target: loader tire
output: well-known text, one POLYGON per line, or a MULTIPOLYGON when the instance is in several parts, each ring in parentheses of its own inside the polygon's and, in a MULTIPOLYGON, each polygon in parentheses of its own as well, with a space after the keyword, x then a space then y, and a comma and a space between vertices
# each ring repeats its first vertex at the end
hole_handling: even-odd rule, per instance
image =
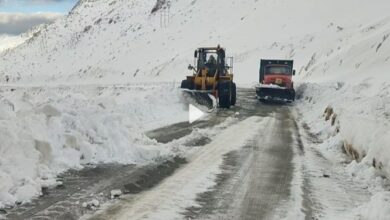
POLYGON ((232 89, 231 82, 223 82, 218 84, 218 89, 219 107, 222 108, 230 108, 231 104, 232 96, 232 89))
POLYGON ((232 87, 230 88, 232 88, 231 97, 231 105, 234 106, 235 106, 236 102, 236 96, 237 98, 236 93, 236 84, 234 83, 232 83, 232 87))
POLYGON ((183 80, 181 84, 181 88, 183 89, 187 89, 192 90, 193 88, 193 83, 190 81, 186 79, 187 80, 183 80))

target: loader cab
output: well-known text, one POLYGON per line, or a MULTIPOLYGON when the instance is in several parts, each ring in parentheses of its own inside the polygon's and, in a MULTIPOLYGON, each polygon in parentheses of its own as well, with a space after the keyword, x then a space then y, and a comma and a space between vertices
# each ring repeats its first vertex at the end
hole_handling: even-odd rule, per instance
POLYGON ((224 76, 228 74, 228 69, 232 70, 233 68, 233 58, 226 58, 225 51, 225 49, 220 47, 215 47, 217 48, 198 48, 194 53, 194 65, 195 67, 190 66, 189 69, 191 69, 195 70, 196 74, 200 74, 202 70, 207 70, 208 72, 208 77, 214 77, 216 73, 219 76, 224 76), (231 64, 227 66, 227 62, 231 64))
POLYGON ((190 76, 187 76, 185 80, 182 81, 181 86, 182 89, 191 90, 199 92, 198 94, 206 94, 208 98, 210 94, 215 97, 220 108, 229 108, 235 105, 236 101, 236 85, 233 81, 233 58, 227 58, 225 54, 225 49, 219 46, 215 47, 208 47, 198 48, 194 53, 194 65, 189 65, 188 69, 194 73, 190 76))

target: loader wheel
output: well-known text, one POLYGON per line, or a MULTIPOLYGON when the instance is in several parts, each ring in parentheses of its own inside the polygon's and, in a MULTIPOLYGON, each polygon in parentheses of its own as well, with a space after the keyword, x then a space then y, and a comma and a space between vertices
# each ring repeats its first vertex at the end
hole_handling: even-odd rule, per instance
POLYGON ((231 98, 231 105, 235 106, 236 102, 236 84, 234 83, 232 83, 232 87, 231 98))
POLYGON ((190 81, 186 79, 187 80, 183 80, 181 84, 181 88, 183 89, 187 89, 192 90, 193 88, 193 83, 190 81))
POLYGON ((231 82, 221 82, 220 84, 219 82, 218 89, 219 107, 224 108, 230 108, 231 104, 232 96, 231 86, 231 82))

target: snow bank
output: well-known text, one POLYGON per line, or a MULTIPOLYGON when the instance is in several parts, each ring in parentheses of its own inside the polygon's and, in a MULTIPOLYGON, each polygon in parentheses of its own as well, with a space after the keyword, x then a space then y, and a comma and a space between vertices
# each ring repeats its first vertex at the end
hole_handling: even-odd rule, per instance
POLYGON ((385 199, 388 195, 383 194, 388 186, 388 179, 390 172, 390 151, 389 147, 390 139, 389 127, 387 113, 388 109, 386 106, 390 104, 386 97, 379 95, 383 92, 385 93, 389 92, 389 88, 384 88, 379 84, 368 84, 370 88, 363 91, 357 90, 355 85, 347 81, 337 81, 339 82, 328 83, 322 82, 302 84, 300 88, 305 90, 299 102, 299 108, 305 122, 308 126, 313 134, 324 142, 316 145, 327 158, 333 158, 338 163, 348 161, 342 153, 347 153, 353 160, 346 165, 346 171, 355 182, 361 183, 361 187, 366 189, 374 195, 370 202, 355 212, 361 214, 361 219, 388 219, 389 201, 385 199), (329 113, 329 109, 332 109, 332 114, 329 113))
POLYGON ((0 95, 0 206, 11 205, 17 202, 24 202, 39 195, 42 187, 56 185, 56 175, 70 168, 80 168, 86 164, 109 163, 133 163, 137 164, 148 162, 157 157, 162 157, 171 154, 169 147, 162 148, 143 135, 143 131, 169 123, 186 120, 186 108, 182 103, 181 96, 175 85, 170 84, 150 85, 141 85, 90 86, 54 87, 16 87, 2 88, 0 95))
POLYGON ((380 84, 366 82, 363 84, 370 88, 361 89, 362 83, 356 85, 344 82, 305 84, 305 91, 301 101, 300 109, 302 114, 314 133, 320 135, 324 138, 333 136, 339 133, 339 138, 343 143, 340 147, 348 148, 346 151, 350 150, 355 152, 349 152, 355 159, 368 161, 374 166, 388 175, 390 174, 390 149, 388 148, 390 141, 390 128, 388 123, 390 110, 390 101, 387 95, 381 94, 389 94, 390 88, 387 84, 390 80, 380 84), (334 112, 329 120, 325 121, 324 111, 329 105, 334 112))

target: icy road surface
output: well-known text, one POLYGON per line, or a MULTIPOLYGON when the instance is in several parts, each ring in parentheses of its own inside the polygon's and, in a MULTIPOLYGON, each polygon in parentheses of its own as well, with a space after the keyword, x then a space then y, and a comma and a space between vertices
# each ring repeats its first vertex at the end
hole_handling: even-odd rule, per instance
POLYGON ((149 132, 148 135, 160 142, 167 143, 180 139, 184 139, 189 152, 186 158, 177 158, 173 161, 144 167, 130 166, 110 166, 91 168, 81 172, 71 173, 63 177, 65 188, 49 190, 47 195, 39 199, 29 206, 11 211, 8 216, 12 219, 92 219, 96 220, 115 219, 257 219, 359 219, 354 210, 371 196, 363 185, 349 180, 340 164, 334 164, 313 148, 320 141, 297 121, 293 105, 263 104, 256 100, 254 89, 239 89, 237 106, 227 110, 218 109, 207 121, 200 121, 191 125, 187 123, 179 123, 149 132), (84 209, 79 201, 87 201, 96 198, 103 204, 95 210, 84 209), (118 188, 124 190, 126 194, 119 199, 109 200, 107 196, 111 190, 118 188), (192 132, 198 130, 203 132, 192 132))
POLYGON ((125 197, 120 201, 101 210, 93 216, 84 217, 89 219, 224 219, 359 219, 352 210, 369 198, 369 193, 359 184, 349 181, 345 173, 339 169, 340 165, 331 163, 321 153, 308 146, 315 145, 318 140, 298 123, 293 113, 294 109, 293 105, 263 104, 258 102, 253 91, 249 89, 240 89, 238 102, 237 106, 229 110, 218 110, 210 120, 199 122, 192 126, 182 123, 159 129, 150 133, 163 142, 191 133, 186 129, 201 128, 217 124, 227 118, 236 117, 235 122, 219 130, 217 135, 208 141, 204 141, 204 145, 187 158, 187 163, 179 168, 175 173, 150 190, 144 191, 138 194, 125 197))
MULTIPOLYGON (((236 112, 240 112, 236 122, 222 130, 208 143, 187 159, 188 163, 178 170, 173 175, 151 190, 126 198, 121 202, 108 208, 91 219, 191 219, 195 218, 240 219, 264 219, 268 216, 279 214, 278 216, 284 215, 287 209, 283 207, 289 199, 294 167, 293 160, 295 148, 292 130, 294 122, 290 112, 290 106, 284 105, 263 105, 258 103, 252 90, 246 90, 239 93, 241 100, 236 107, 230 110, 220 110, 211 119, 231 117, 236 112)), ((167 132, 171 131, 173 127, 168 127, 167 132)))

